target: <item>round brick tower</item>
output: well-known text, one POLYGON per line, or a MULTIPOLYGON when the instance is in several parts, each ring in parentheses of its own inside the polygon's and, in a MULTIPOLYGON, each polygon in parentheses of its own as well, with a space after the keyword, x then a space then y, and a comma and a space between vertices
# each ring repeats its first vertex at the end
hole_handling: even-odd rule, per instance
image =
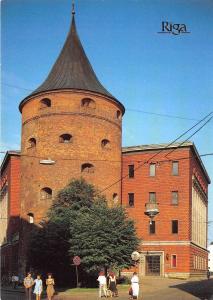
POLYGON ((94 185, 105 194, 109 203, 118 203, 121 196, 121 183, 114 184, 121 176, 121 127, 122 117, 125 111, 124 106, 105 89, 98 80, 83 49, 77 34, 73 13, 71 28, 61 52, 47 78, 42 85, 20 103, 20 110, 22 114, 21 174, 21 218, 27 222, 38 224, 45 215, 58 191, 67 185, 71 179, 83 177, 90 183, 94 185))

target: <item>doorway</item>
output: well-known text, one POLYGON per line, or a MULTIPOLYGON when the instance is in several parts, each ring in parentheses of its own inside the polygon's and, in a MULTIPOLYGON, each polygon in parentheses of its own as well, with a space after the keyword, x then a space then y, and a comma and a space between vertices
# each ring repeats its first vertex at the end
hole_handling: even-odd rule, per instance
POLYGON ((146 257, 145 274, 147 276, 160 276, 160 255, 147 255, 146 257))

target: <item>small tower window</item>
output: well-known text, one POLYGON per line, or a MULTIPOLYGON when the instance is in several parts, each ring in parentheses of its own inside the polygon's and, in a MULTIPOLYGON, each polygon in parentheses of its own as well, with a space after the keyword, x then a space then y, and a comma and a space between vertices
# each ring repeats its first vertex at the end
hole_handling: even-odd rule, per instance
POLYGON ((47 108, 47 107, 51 107, 51 100, 49 98, 45 98, 41 100, 40 103, 40 109, 47 108))
POLYGON ((130 207, 134 207, 134 193, 128 193, 128 206, 130 207))
POLYGON ((40 198, 43 200, 47 199, 51 199, 52 197, 52 189, 48 188, 50 187, 46 187, 42 189, 41 188, 40 194, 40 198))
POLYGON ((28 140, 29 148, 37 147, 36 146, 36 139, 35 138, 31 138, 28 140))
POLYGON ((116 203, 118 202, 118 194, 117 193, 113 193, 113 202, 116 203))
POLYGON ((81 105, 82 107, 95 109, 96 108, 96 104, 95 101, 89 98, 84 98, 83 100, 82 98, 81 105))
POLYGON ((128 177, 130 178, 134 178, 134 165, 128 165, 128 177))
POLYGON ((153 221, 149 222, 149 234, 155 234, 156 229, 155 226, 155 221, 151 220, 153 221))
POLYGON ((94 173, 94 169, 95 170, 93 165, 89 163, 86 163, 82 165, 81 168, 81 172, 84 173, 94 173))
POLYGON ((103 139, 101 142, 102 149, 103 148, 109 149, 110 147, 110 141, 106 139, 103 139))
POLYGON ((62 143, 71 143, 72 139, 72 135, 68 134, 62 134, 59 138, 59 142, 62 143))
POLYGON ((117 110, 116 115, 117 119, 121 120, 121 114, 120 110, 117 110))
POLYGON ((34 214, 30 212, 31 213, 26 214, 28 215, 28 220, 30 224, 33 224, 34 222, 34 214))

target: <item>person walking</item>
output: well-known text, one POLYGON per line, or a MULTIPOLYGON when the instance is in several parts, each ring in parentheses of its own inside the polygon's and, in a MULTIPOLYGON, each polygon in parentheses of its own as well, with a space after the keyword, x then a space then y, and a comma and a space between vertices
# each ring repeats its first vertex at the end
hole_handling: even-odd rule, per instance
POLYGON ((99 275, 98 279, 97 280, 99 283, 99 298, 103 297, 102 296, 102 290, 105 297, 107 296, 106 291, 106 278, 104 274, 104 272, 100 272, 99 275))
POLYGON ((14 289, 16 289, 18 285, 19 281, 19 277, 17 275, 13 275, 12 278, 12 284, 14 289))
POLYGON ((207 278, 209 281, 211 274, 209 269, 208 267, 207 274, 207 278))
POLYGON ((34 292, 33 292, 36 296, 36 300, 41 300, 41 294, 43 290, 43 287, 41 277, 40 275, 37 275, 37 279, 34 280, 35 285, 34 292))
POLYGON ((54 287, 55 283, 51 273, 48 273, 48 278, 46 280, 47 292, 46 290, 47 294, 48 300, 52 300, 52 298, 55 292, 54 287))
POLYGON ((112 293, 113 298, 114 297, 118 295, 117 294, 118 292, 117 293, 116 281, 116 277, 114 273, 112 271, 109 275, 109 289, 112 293))
POLYGON ((34 281, 32 277, 30 271, 28 274, 27 272, 27 276, 24 279, 24 284, 25 290, 26 300, 31 300, 32 298, 32 286, 34 285, 34 281))
POLYGON ((136 272, 135 273, 134 271, 133 276, 131 280, 132 296, 133 299, 138 299, 139 293, 139 279, 136 272))

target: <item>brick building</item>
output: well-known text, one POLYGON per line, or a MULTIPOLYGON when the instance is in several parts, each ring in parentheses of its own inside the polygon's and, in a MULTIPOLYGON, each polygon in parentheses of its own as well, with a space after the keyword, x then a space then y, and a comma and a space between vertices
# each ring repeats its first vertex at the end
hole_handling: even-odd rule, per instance
POLYGON ((193 143, 187 142, 180 146, 177 143, 170 146, 164 144, 156 145, 148 145, 123 148, 122 165, 123 174, 122 191, 122 204, 126 207, 131 218, 135 220, 139 237, 142 239, 140 251, 141 257, 139 268, 139 273, 144 276, 147 275, 153 275, 187 277, 195 275, 206 275, 208 261, 207 240, 208 202, 208 184, 211 183, 205 168, 193 143), (156 212, 156 216, 152 219, 149 218, 150 214, 154 216, 156 212))
POLYGON ((20 151, 8 151, 6 154, 1 166, 1 188, 0 211, 0 234, 1 256, 1 263, 2 275, 7 274, 18 273, 18 252, 19 244, 20 222, 20 156, 20 151))
MULTIPOLYGON (((104 190, 109 204, 120 203, 127 207, 129 214, 136 222, 138 234, 142 239, 139 271, 141 275, 172 275, 186 276, 204 273, 207 259, 206 242, 207 226, 207 187, 210 181, 194 145, 188 142, 176 150, 168 157, 174 164, 164 158, 168 151, 167 145, 158 145, 121 148, 122 117, 125 111, 124 106, 101 85, 94 72, 80 42, 76 29, 73 12, 72 23, 66 41, 60 54, 44 83, 22 101, 19 106, 22 117, 21 153, 17 155, 18 173, 15 180, 20 182, 20 191, 16 190, 20 200, 20 211, 16 210, 21 222, 18 265, 20 273, 26 271, 26 256, 28 235, 30 235, 29 222, 39 226, 58 191, 68 184, 72 178, 78 178, 82 176, 101 190, 104 190), (138 161, 149 161, 152 155, 159 149, 163 150, 151 164, 147 163, 140 167, 138 161), (159 212, 153 220, 151 224, 149 218, 143 213, 159 212), (171 175, 171 163, 178 174, 171 175), (122 173, 125 177, 121 182, 122 173), (178 160, 183 157, 187 159, 178 160)), ((6 169, 10 164, 7 155, 1 167, 6 169)), ((7 202, 16 207, 11 197, 7 202)))

